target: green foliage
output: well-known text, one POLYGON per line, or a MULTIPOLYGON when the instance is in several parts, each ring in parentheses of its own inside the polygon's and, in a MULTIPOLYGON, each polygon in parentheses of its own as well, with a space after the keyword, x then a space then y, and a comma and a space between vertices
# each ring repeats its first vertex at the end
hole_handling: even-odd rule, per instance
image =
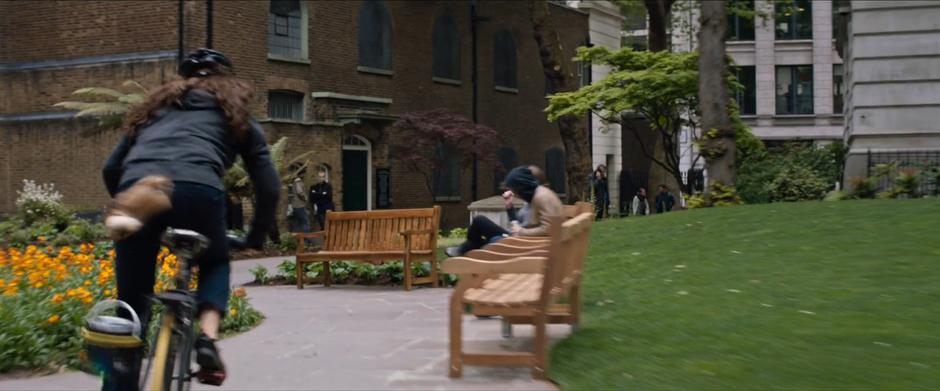
POLYGON ((459 228, 455 228, 451 229, 447 237, 451 239, 465 239, 467 236, 468 230, 469 229, 461 227, 457 227, 459 228))
POLYGON ((254 276, 254 282, 263 285, 267 285, 270 281, 269 273, 268 269, 263 266, 259 264, 249 270, 249 272, 254 276))
MULTIPOLYGON (((269 148, 272 162, 281 180, 283 185, 289 184, 298 174, 306 169, 311 163, 310 159, 313 155, 314 151, 310 151, 299 154, 290 158, 287 157, 288 137, 281 137, 278 141, 270 145, 269 148)), ((228 171, 224 174, 223 181, 227 191, 234 196, 242 198, 252 198, 254 195, 254 189, 251 183, 251 180, 244 165, 244 161, 239 157, 228 171)))
POLYGON ((815 200, 819 200, 823 198, 830 186, 826 183, 813 171, 805 166, 794 165, 785 168, 779 172, 771 182, 766 185, 767 192, 770 196, 770 202, 789 202, 815 200))
POLYGON ((840 143, 833 144, 820 148, 798 144, 789 144, 779 149, 772 150, 758 149, 738 161, 738 173, 736 185, 739 193, 745 203, 763 203, 788 200, 822 199, 827 191, 833 188, 835 183, 841 180, 845 154, 845 147, 840 143), (794 192, 799 187, 805 191, 796 191, 803 195, 798 197, 794 192), (798 178, 806 176, 805 180, 798 178))
POLYGON ((249 300, 245 294, 244 288, 239 288, 234 291, 229 300, 228 307, 228 312, 224 317, 220 327, 220 331, 223 336, 228 336, 246 331, 252 328, 263 320, 264 316, 250 305, 249 300))
POLYGON ((875 198, 877 190, 875 183, 875 178, 869 177, 856 177, 849 180, 852 188, 847 195, 847 199, 868 199, 875 198))
POLYGON ((107 129, 114 128, 120 125, 125 114, 135 105, 143 101, 148 89, 134 81, 128 80, 122 83, 123 88, 132 88, 134 92, 125 93, 110 88, 94 87, 81 88, 73 92, 74 96, 86 99, 79 101, 65 101, 54 104, 54 106, 70 110, 77 110, 76 117, 97 117, 99 121, 99 127, 107 129))
POLYGON ((895 177, 893 191, 894 195, 904 195, 909 197, 913 197, 917 195, 916 192, 920 184, 920 173, 912 169, 904 169, 895 177))

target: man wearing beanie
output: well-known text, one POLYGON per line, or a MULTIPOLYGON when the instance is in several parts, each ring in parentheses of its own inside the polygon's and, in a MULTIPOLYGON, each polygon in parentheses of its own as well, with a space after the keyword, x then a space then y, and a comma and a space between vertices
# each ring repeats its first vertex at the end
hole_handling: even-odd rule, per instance
POLYGON ((521 198, 529 204, 529 210, 525 222, 518 226, 513 226, 512 230, 508 231, 485 217, 479 216, 474 219, 468 229, 467 240, 458 247, 451 247, 446 250, 446 254, 451 257, 459 256, 474 249, 478 249, 487 244, 508 236, 548 236, 550 225, 549 217, 562 215, 563 210, 561 201, 553 191, 541 185, 528 167, 522 166, 514 169, 507 174, 505 185, 516 196, 521 198))

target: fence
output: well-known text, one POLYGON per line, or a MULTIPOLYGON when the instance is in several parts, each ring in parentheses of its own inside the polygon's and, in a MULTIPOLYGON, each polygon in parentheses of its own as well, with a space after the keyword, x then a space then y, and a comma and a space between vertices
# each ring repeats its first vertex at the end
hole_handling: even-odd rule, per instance
POLYGON ((874 152, 869 150, 867 156, 867 176, 871 177, 876 171, 876 166, 883 165, 897 164, 890 172, 876 183, 878 191, 884 191, 890 188, 898 174, 903 170, 912 170, 920 175, 917 194, 937 196, 940 191, 940 157, 940 150, 916 150, 894 151, 880 151, 874 152))

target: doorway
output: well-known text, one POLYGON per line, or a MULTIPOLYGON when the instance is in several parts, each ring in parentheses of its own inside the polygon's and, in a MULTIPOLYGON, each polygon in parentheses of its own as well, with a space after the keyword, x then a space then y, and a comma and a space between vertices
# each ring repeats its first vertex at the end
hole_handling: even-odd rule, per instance
POLYGON ((371 210, 371 162, 371 143, 361 136, 351 135, 345 138, 343 143, 342 160, 343 180, 342 187, 342 203, 344 211, 354 211, 371 210))

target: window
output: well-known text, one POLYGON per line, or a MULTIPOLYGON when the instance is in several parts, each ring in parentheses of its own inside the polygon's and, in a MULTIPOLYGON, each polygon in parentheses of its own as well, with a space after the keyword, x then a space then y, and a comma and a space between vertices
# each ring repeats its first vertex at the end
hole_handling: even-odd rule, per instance
POLYGON ((516 45, 512 33, 507 30, 500 30, 494 37, 494 78, 495 86, 513 89, 517 89, 517 56, 516 45))
POLYGON ((776 39, 781 40, 812 39, 812 6, 810 0, 794 0, 791 2, 776 2, 775 16, 776 22, 776 39))
POLYGON ((743 85, 743 89, 734 91, 734 97, 740 110, 740 114, 745 115, 752 115, 756 114, 756 78, 754 66, 742 66, 733 68, 738 82, 743 85))
POLYGON ((383 70, 392 70, 392 29, 390 16, 384 2, 376 0, 367 0, 363 4, 358 17, 358 60, 361 67, 383 70))
POLYGON ((499 193, 502 189, 503 182, 508 172, 519 165, 518 156, 514 149, 507 147, 503 147, 497 150, 497 159, 499 164, 494 171, 494 192, 499 193))
POLYGON ((294 121, 298 122, 303 121, 304 113, 304 109, 303 104, 304 94, 291 91, 269 91, 268 96, 268 116, 272 119, 294 121))
POLYGON ((552 190, 559 194, 565 194, 565 155, 563 150, 559 148, 552 148, 545 152, 545 165, 546 177, 552 190))
POLYGON ((460 39, 454 19, 447 15, 442 15, 436 20, 433 33, 433 75, 436 77, 454 80, 461 80, 460 73, 461 50, 460 39))
POLYGON ((796 114, 813 114, 813 67, 809 65, 804 66, 778 66, 776 69, 776 113, 779 115, 796 114))
POLYGON ((843 101, 843 93, 844 85, 843 81, 844 69, 842 64, 833 64, 833 113, 840 114, 844 112, 843 101))
MULTIPOLYGON (((729 14, 728 27, 728 40, 733 41, 751 41, 755 39, 755 22, 753 18, 748 18, 735 14, 729 14)), ((735 9, 753 11, 754 9, 754 0, 733 0, 729 6, 735 9)))
POLYGON ((306 7, 300 0, 271 0, 269 8, 269 29, 268 38, 270 55, 291 59, 305 59, 307 54, 306 7))
POLYGON ((436 201, 457 201, 461 199, 460 185, 461 183, 461 160, 459 155, 453 147, 445 144, 437 148, 437 157, 441 163, 440 169, 434 173, 434 197, 436 201))

